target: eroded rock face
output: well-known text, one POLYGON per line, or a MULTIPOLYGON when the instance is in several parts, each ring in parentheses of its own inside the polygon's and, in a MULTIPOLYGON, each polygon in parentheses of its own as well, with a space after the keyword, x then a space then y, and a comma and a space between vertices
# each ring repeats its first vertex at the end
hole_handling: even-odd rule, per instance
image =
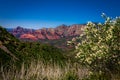
POLYGON ((69 28, 67 32, 69 34, 66 36, 74 36, 79 35, 83 32, 82 29, 84 26, 83 25, 79 26, 81 25, 73 25, 70 27, 69 28))
POLYGON ((81 25, 75 24, 77 25, 65 26, 67 25, 62 25, 55 28, 45 28, 36 30, 30 29, 26 29, 18 26, 18 27, 14 29, 9 33, 11 33, 15 36, 21 39, 25 39, 38 40, 42 39, 43 41, 44 39, 53 40, 63 38, 63 37, 76 36, 80 35, 83 31, 82 28, 84 28, 85 25, 81 25))
POLYGON ((43 32, 41 31, 43 30, 35 30, 34 35, 35 35, 37 39, 46 39, 46 37, 45 37, 43 32))
POLYGON ((38 40, 34 35, 30 34, 24 34, 20 36, 20 39, 29 39, 34 40, 38 40))
POLYGON ((15 36, 19 38, 21 35, 26 34, 33 34, 34 30, 32 29, 28 29, 18 26, 18 27, 14 29, 11 31, 9 32, 11 33, 15 36))

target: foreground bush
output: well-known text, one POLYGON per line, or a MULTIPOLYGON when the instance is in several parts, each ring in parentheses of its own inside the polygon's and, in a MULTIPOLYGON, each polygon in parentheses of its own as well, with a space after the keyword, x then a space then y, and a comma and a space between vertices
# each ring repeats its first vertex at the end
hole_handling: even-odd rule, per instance
POLYGON ((104 24, 98 23, 99 24, 95 24, 91 22, 88 23, 84 30, 84 33, 79 37, 81 38, 76 38, 81 40, 81 43, 78 43, 76 47, 77 52, 77 56, 76 56, 82 64, 88 67, 89 67, 92 72, 90 73, 95 73, 101 75, 109 76, 109 77, 111 76, 112 78, 112 74, 116 74, 114 73, 120 74, 120 17, 114 18, 116 19, 111 19, 104 14, 102 15, 105 19, 105 20, 104 24))

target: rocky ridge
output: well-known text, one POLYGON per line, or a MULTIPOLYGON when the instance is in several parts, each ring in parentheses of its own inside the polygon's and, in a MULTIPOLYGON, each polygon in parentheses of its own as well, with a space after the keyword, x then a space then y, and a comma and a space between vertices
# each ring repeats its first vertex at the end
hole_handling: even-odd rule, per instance
POLYGON ((57 40, 63 38, 74 36, 76 36, 80 35, 83 31, 82 29, 83 29, 85 25, 77 24, 69 26, 63 25, 59 26, 55 28, 44 28, 35 30, 33 29, 28 29, 18 26, 19 27, 12 29, 14 30, 8 31, 16 37, 20 39, 24 39, 22 40, 26 39, 31 40, 36 40, 34 41, 39 40, 45 40, 43 39, 52 40, 57 40))

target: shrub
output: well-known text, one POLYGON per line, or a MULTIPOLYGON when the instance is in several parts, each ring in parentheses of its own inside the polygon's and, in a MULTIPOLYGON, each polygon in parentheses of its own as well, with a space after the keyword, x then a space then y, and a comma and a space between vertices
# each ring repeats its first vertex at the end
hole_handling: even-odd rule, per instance
POLYGON ((88 23, 84 30, 84 33, 78 38, 76 38, 81 40, 81 43, 79 43, 76 45, 77 55, 76 57, 79 59, 79 63, 80 62, 86 66, 88 66, 89 67, 91 71, 96 72, 98 72, 100 74, 102 72, 110 74, 113 72, 116 73, 116 72, 120 72, 120 17, 116 17, 115 19, 110 19, 112 18, 108 17, 104 14, 102 15, 105 19, 105 21, 102 25, 101 23, 95 24, 91 22, 88 22, 88 23))

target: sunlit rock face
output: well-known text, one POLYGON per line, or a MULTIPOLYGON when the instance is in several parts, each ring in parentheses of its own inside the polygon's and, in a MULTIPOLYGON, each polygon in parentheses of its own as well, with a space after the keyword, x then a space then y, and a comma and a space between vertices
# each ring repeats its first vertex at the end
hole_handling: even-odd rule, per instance
POLYGON ((35 35, 29 34, 24 34, 20 36, 20 39, 28 39, 33 40, 37 40, 39 39, 34 36, 35 35))

